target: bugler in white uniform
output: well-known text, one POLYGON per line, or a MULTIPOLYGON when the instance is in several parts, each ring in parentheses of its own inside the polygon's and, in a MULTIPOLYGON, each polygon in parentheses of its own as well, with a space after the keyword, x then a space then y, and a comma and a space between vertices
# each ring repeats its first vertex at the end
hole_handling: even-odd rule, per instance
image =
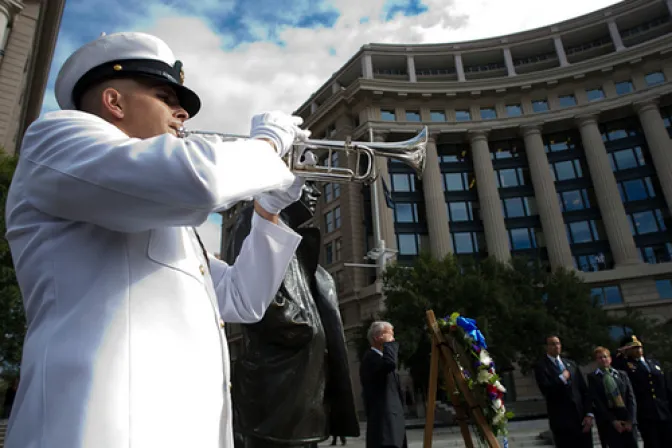
MULTIPOLYGON (((300 239, 292 230, 255 216, 253 229, 233 267, 213 258, 206 260, 192 227, 202 224, 212 212, 259 193, 291 184, 294 178, 269 144, 258 140, 214 143, 198 137, 180 139, 168 134, 144 140, 133 139, 101 118, 80 111, 66 110, 46 114, 28 128, 21 150, 21 157, 7 201, 7 234, 24 300, 28 324, 21 371, 21 383, 9 424, 5 448, 210 448, 233 447, 229 387, 229 360, 223 322, 253 322, 259 320, 276 292, 300 239)), ((147 45, 134 56, 171 62, 172 54, 162 42, 142 35, 125 35, 125 44, 147 45)), ((108 54, 96 57, 112 59, 120 35, 100 37, 108 54)), ((97 65, 91 48, 80 55, 79 64, 97 65)), ((59 98, 64 109, 74 109, 68 98, 59 98)))

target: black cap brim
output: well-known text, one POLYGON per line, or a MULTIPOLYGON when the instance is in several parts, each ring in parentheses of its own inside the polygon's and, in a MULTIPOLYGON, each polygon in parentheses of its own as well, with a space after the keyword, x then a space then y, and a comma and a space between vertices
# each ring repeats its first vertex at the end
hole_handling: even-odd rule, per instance
POLYGON ((79 102, 83 93, 90 87, 105 80, 123 78, 141 78, 153 80, 163 85, 167 85, 173 88, 181 105, 190 117, 194 117, 199 111, 201 107, 201 101, 196 93, 182 84, 183 76, 181 61, 177 61, 175 65, 171 66, 161 61, 145 59, 138 59, 134 60, 120 60, 108 62, 92 69, 83 76, 76 84, 72 94, 75 105, 79 106, 79 102))

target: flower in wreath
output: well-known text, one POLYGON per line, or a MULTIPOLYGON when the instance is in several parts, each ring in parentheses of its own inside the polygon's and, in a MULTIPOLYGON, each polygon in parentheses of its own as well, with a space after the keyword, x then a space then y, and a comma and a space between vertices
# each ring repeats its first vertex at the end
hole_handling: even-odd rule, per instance
POLYGON ((476 346, 481 349, 487 349, 487 345, 484 337, 481 332, 478 328, 474 319, 467 318, 460 316, 456 318, 456 324, 464 330, 465 334, 471 338, 476 346))

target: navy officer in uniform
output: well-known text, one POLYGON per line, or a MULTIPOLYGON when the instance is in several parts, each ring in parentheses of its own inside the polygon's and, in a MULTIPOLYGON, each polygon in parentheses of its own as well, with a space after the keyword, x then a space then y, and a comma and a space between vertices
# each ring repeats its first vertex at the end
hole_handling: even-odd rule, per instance
POLYGON ((299 128, 302 119, 274 111, 252 117, 251 139, 228 141, 193 136, 182 139, 178 130, 200 110, 200 98, 183 84, 183 67, 166 44, 154 36, 138 33, 118 33, 103 36, 81 47, 62 65, 54 90, 61 110, 45 114, 27 129, 6 206, 7 234, 25 307, 28 328, 23 349, 21 380, 9 423, 5 448, 229 448, 233 446, 228 351, 223 322, 254 322, 260 320, 275 295, 302 237, 278 220, 278 212, 299 199, 303 183, 291 173, 281 158, 296 142, 309 134, 299 128), (247 198, 255 198, 251 229, 233 266, 208 255, 194 229, 210 215, 247 198))
POLYGON ((637 420, 639 433, 644 442, 644 448, 667 448, 672 447, 672 416, 670 399, 664 371, 658 362, 644 357, 643 345, 635 335, 629 335, 622 340, 621 345, 625 350, 626 357, 623 362, 623 369, 627 372, 634 391, 637 405, 637 420))

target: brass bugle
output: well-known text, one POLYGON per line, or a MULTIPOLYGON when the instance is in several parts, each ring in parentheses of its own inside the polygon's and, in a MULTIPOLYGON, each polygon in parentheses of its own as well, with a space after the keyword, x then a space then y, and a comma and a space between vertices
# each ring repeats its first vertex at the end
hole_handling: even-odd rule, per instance
MULTIPOLYGON (((426 125, 417 135, 405 141, 393 142, 375 142, 353 141, 349 138, 345 141, 325 140, 317 140, 309 139, 296 142, 284 158, 290 170, 296 175, 312 181, 345 183, 352 182, 369 184, 376 180, 378 174, 375 161, 378 156, 401 162, 412 168, 420 180, 424 171, 426 159, 426 147, 428 139, 428 130, 426 125), (353 168, 347 167, 333 166, 332 155, 337 152, 342 152, 347 155, 355 153, 355 163, 353 168), (316 165, 303 163, 306 151, 312 152, 321 162, 316 165)), ((180 133, 180 137, 187 137, 191 135, 215 136, 225 139, 248 139, 250 136, 198 130, 193 131, 182 129, 180 133)))

